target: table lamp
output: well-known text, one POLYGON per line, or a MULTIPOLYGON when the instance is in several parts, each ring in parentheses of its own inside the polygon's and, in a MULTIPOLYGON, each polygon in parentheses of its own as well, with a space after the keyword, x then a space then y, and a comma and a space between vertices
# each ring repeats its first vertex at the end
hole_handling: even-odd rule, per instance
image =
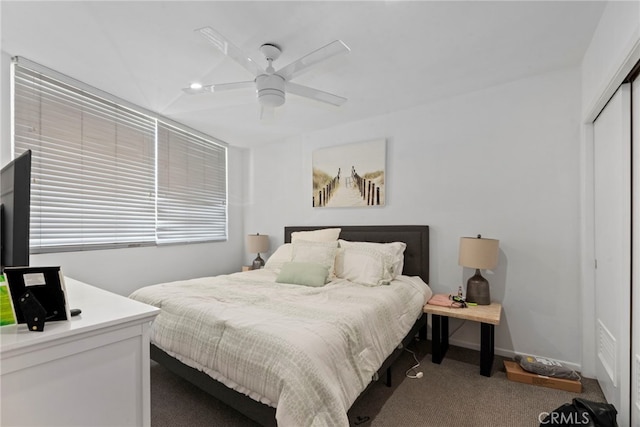
POLYGON ((491 302, 490 295, 489 282, 480 274, 480 269, 492 269, 497 265, 498 259, 498 240, 482 238, 479 234, 477 238, 469 237, 463 237, 460 239, 459 256, 459 265, 470 268, 476 268, 476 273, 467 281, 466 301, 480 305, 489 305, 491 302))
POLYGON ((251 269, 254 270, 264 267, 265 261, 260 257, 260 253, 263 253, 269 250, 269 235, 260 235, 258 232, 256 235, 247 235, 247 248, 249 253, 257 253, 257 257, 253 261, 251 269))

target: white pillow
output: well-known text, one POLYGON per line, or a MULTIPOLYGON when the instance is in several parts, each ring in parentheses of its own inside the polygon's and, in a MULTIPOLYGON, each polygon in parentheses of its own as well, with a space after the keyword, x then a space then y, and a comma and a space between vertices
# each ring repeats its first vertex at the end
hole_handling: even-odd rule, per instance
POLYGON ((342 228, 325 228, 327 229, 322 229, 310 231, 291 232, 291 243, 295 242, 299 240, 319 242, 328 242, 337 241, 342 228))
POLYGON ((292 257, 292 243, 286 243, 277 248, 275 252, 268 258, 265 264, 264 268, 277 272, 279 272, 285 263, 290 262, 292 257))
POLYGON ((329 273, 329 280, 335 279, 335 273, 334 268, 338 243, 337 241, 327 242, 321 242, 299 240, 292 242, 292 262, 309 262, 319 264, 327 268, 329 273))
POLYGON ((336 276, 357 283, 368 286, 388 285, 396 276, 402 273, 406 244, 402 242, 383 243, 363 242, 354 242, 339 240, 340 250, 336 258, 336 276))

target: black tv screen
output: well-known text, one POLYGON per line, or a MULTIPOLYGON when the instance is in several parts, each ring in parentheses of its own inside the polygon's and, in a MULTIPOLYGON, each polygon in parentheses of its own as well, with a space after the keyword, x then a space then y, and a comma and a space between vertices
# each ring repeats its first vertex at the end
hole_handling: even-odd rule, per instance
POLYGON ((1 209, 0 268, 8 267, 29 266, 30 201, 31 177, 31 150, 28 150, 2 168, 0 180, 0 197, 1 209))

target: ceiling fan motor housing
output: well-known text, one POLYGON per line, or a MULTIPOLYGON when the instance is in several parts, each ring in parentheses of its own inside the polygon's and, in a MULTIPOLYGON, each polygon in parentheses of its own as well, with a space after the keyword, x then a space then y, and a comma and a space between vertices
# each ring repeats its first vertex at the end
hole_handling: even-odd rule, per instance
POLYGON ((285 103, 285 79, 277 74, 263 74, 256 77, 257 95, 261 105, 272 107, 276 107, 285 103))

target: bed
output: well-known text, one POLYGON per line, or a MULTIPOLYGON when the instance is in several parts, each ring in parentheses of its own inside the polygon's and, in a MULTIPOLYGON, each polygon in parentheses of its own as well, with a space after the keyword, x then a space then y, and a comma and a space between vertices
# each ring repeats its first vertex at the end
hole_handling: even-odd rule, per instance
POLYGON ((262 425, 299 426, 349 426, 347 410, 373 381, 385 376, 388 384, 391 380, 391 366, 402 350, 417 335, 426 339, 426 318, 421 309, 432 293, 428 287, 429 261, 429 226, 324 226, 320 227, 285 227, 285 243, 268 259, 265 269, 149 286, 132 293, 131 298, 159 307, 162 311, 151 326, 151 358, 262 425), (384 266, 393 266, 379 273, 372 268, 353 268, 372 258, 373 254, 382 256, 384 266), (332 257, 334 263, 321 269, 328 277, 321 282, 308 272, 332 257), (314 236, 339 229, 335 245, 331 239, 316 242, 314 236), (342 248, 327 253, 333 246, 342 248))

